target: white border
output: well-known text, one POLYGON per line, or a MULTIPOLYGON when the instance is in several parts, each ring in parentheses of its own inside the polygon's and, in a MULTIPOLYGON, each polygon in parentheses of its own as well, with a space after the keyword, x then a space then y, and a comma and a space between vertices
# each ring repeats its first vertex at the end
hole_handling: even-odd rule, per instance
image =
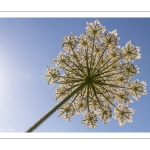
POLYGON ((126 0, 122 1, 124 0, 87 0, 86 1, 78 0, 73 1, 67 0, 2 0, 0 4, 0 11, 94 11, 118 11, 148 11, 149 9, 149 0, 126 0))
POLYGON ((21 11, 23 12, 0 12, 0 17, 3 18, 35 18, 80 18, 78 17, 83 18, 83 17, 90 18, 108 18, 134 18, 142 18, 140 17, 149 18, 150 16, 150 11, 146 12, 142 11, 143 12, 125 12, 121 11, 109 12, 100 11, 96 12, 93 11, 89 12, 75 12, 71 11, 65 12, 58 11, 44 12, 25 12, 21 11))
POLYGON ((42 138, 49 139, 144 139, 150 139, 150 133, 126 133, 128 132, 120 133, 113 133, 115 132, 110 133, 104 132, 105 133, 100 132, 94 133, 76 133, 71 132, 67 133, 58 133, 52 132, 54 133, 1 133, 0 135, 0 139, 6 138, 10 139, 11 138, 17 138, 21 139, 21 138, 25 139, 27 138, 40 139, 38 138, 44 139, 42 138))

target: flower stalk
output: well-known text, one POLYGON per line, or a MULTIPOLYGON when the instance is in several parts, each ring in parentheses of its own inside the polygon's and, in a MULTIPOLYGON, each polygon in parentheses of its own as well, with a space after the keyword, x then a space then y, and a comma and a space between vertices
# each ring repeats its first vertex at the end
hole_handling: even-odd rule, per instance
POLYGON ((51 109, 43 116, 34 124, 30 127, 24 132, 31 132, 35 129, 44 121, 57 110, 64 104, 73 96, 77 93, 81 91, 80 90, 84 88, 88 83, 88 81, 83 82, 79 87, 78 87, 67 96, 65 97, 67 98, 65 98, 54 107, 51 109))

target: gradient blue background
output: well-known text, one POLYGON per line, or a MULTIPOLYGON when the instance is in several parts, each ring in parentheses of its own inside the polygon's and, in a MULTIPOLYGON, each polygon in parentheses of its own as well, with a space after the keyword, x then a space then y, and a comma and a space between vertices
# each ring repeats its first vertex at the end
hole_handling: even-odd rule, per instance
POLYGON ((56 58, 59 52, 62 51, 61 44, 63 36, 72 34, 80 35, 81 33, 85 33, 86 22, 92 22, 96 19, 98 19, 102 25, 106 27, 106 32, 116 29, 120 38, 119 45, 124 46, 127 41, 131 40, 132 44, 140 47, 142 58, 134 62, 140 68, 141 72, 140 74, 136 75, 134 79, 138 79, 147 82, 147 89, 148 95, 142 96, 139 100, 132 103, 128 106, 135 110, 135 114, 133 116, 133 123, 127 123, 121 127, 118 125, 118 121, 113 119, 105 125, 99 120, 97 129, 87 129, 85 125, 81 123, 82 118, 82 114, 74 116, 70 122, 66 122, 65 118, 59 118, 58 115, 59 111, 57 111, 36 129, 34 132, 150 132, 150 98, 149 94, 150 88, 149 89, 150 79, 149 80, 150 72, 150 18, 144 18, 141 19, 137 18, 73 18, 36 18, 32 19, 22 18, 0 18, 0 132, 23 132, 32 124, 43 115, 51 108, 57 104, 57 102, 53 100, 56 85, 47 85, 45 79, 41 77, 46 71, 46 66, 53 66, 52 62, 52 58, 56 58))

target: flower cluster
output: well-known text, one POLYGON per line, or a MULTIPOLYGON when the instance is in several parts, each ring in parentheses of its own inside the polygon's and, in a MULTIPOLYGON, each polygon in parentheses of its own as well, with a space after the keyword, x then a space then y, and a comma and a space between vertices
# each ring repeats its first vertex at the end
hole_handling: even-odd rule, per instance
POLYGON ((108 33, 105 32, 105 27, 101 25, 97 19, 94 23, 87 23, 86 29, 86 33, 82 34, 78 37, 72 34, 63 38, 62 46, 65 52, 60 52, 57 58, 53 60, 56 66, 62 69, 63 74, 61 75, 59 71, 50 67, 47 67, 47 71, 45 75, 47 79, 48 84, 54 83, 58 83, 60 85, 56 88, 55 99, 62 101, 68 97, 69 97, 68 101, 60 107, 60 112, 59 116, 65 117, 68 122, 75 114, 83 113, 83 118, 82 123, 86 124, 87 128, 96 128, 97 124, 98 118, 105 124, 113 117, 119 121, 119 125, 121 126, 125 124, 125 122, 132 122, 132 114, 134 114, 134 110, 127 107, 132 101, 131 97, 137 100, 141 94, 146 95, 146 82, 137 80, 133 81, 131 80, 135 74, 139 73, 139 68, 133 64, 134 59, 138 59, 141 57, 140 53, 140 47, 131 45, 131 41, 127 42, 125 46, 121 48, 118 44, 119 38, 116 29, 108 33))

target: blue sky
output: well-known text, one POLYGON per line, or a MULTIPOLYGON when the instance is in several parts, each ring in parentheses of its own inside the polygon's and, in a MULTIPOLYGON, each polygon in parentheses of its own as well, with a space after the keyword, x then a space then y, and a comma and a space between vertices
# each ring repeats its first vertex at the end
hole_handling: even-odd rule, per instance
POLYGON ((142 96, 139 100, 132 103, 128 106, 135 110, 135 114, 133 116, 133 123, 127 123, 121 127, 118 125, 118 121, 113 119, 105 125, 99 120, 97 129, 87 129, 85 125, 81 123, 82 115, 75 115, 70 122, 66 122, 66 120, 58 117, 58 110, 38 127, 34 132, 150 132, 150 112, 149 108, 150 104, 149 88, 150 78, 149 80, 150 72, 149 66, 150 62, 150 49, 149 45, 150 41, 150 18, 81 18, 29 18, 0 18, 0 132, 23 132, 43 115, 51 108, 57 104, 57 102, 53 100, 56 85, 47 85, 45 79, 41 77, 46 71, 46 66, 53 66, 52 62, 52 58, 56 58, 59 52, 62 51, 61 44, 63 36, 72 34, 80 35, 81 33, 85 33, 86 22, 92 22, 96 19, 98 19, 102 25, 106 27, 106 32, 116 29, 120 38, 119 45, 124 46, 127 41, 131 40, 132 44, 140 47, 142 58, 134 62, 140 68, 141 72, 140 74, 136 75, 134 79, 147 82, 147 89, 148 95, 142 96))

